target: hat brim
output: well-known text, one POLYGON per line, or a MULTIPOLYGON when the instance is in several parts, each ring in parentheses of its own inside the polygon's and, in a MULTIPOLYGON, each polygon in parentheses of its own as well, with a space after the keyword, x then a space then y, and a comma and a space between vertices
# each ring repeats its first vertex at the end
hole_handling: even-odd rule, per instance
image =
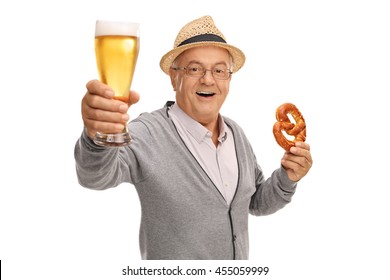
POLYGON ((217 46, 228 50, 232 57, 234 66, 233 67, 233 73, 238 71, 245 63, 245 56, 243 52, 239 49, 231 45, 224 43, 218 42, 204 41, 193 43, 188 44, 175 48, 167 53, 161 58, 160 62, 160 66, 164 73, 169 74, 169 70, 171 67, 173 62, 180 54, 189 49, 202 46, 217 46))

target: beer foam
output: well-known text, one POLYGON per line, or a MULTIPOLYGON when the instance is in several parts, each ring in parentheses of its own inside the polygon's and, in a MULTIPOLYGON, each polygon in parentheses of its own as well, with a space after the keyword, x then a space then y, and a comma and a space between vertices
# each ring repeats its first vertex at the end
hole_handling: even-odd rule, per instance
POLYGON ((137 23, 130 22, 108 21, 104 21, 98 20, 97 22, 96 20, 95 36, 112 35, 130 36, 134 36, 138 37, 139 35, 139 24, 137 23))

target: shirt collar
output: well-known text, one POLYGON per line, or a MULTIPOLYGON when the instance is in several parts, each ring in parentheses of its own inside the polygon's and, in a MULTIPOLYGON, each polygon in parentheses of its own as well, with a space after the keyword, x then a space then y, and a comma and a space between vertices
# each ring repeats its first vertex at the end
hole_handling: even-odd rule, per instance
MULTIPOLYGON (((211 139, 212 134, 209 130, 198 122, 193 119, 188 115, 175 103, 170 108, 170 113, 174 115, 178 121, 180 121, 183 126, 192 137, 200 144, 206 137, 211 139)), ((227 128, 222 116, 220 114, 218 119, 219 125, 220 130, 218 140, 221 144, 225 141, 227 137, 227 128)))
POLYGON ((221 144, 222 143, 226 140, 227 136, 227 126, 223 119, 222 115, 219 115, 218 122, 219 120, 219 130, 220 128, 218 140, 221 144))

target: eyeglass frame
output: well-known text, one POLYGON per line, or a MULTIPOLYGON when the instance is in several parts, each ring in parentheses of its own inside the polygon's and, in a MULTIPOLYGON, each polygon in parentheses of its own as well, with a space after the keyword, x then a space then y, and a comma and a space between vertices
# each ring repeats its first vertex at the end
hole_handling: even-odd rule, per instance
MULTIPOLYGON (((219 80, 228 80, 231 76, 233 73, 233 71, 232 71, 227 68, 226 68, 228 75, 226 78, 219 78, 214 76, 214 74, 213 70, 215 70, 215 67, 214 67, 211 69, 207 69, 203 67, 199 67, 204 70, 203 71, 202 75, 197 76, 191 75, 187 73, 188 70, 186 69, 190 69, 189 65, 191 65, 190 63, 188 66, 184 67, 172 67, 170 68, 176 71, 179 70, 185 70, 185 74, 190 77, 199 78, 204 77, 207 71, 210 71, 212 75, 213 78, 219 80)), ((194 68, 193 66, 192 68, 194 68)))

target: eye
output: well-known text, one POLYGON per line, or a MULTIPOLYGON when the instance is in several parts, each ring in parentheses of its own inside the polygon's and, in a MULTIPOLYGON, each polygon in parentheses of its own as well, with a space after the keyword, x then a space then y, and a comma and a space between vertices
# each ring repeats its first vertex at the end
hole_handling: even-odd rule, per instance
POLYGON ((213 71, 214 73, 220 75, 224 75, 226 71, 226 69, 218 68, 214 68, 213 71))
POLYGON ((193 74, 199 73, 203 71, 202 67, 198 66, 189 66, 188 68, 187 66, 187 71, 191 73, 195 73, 193 74))

